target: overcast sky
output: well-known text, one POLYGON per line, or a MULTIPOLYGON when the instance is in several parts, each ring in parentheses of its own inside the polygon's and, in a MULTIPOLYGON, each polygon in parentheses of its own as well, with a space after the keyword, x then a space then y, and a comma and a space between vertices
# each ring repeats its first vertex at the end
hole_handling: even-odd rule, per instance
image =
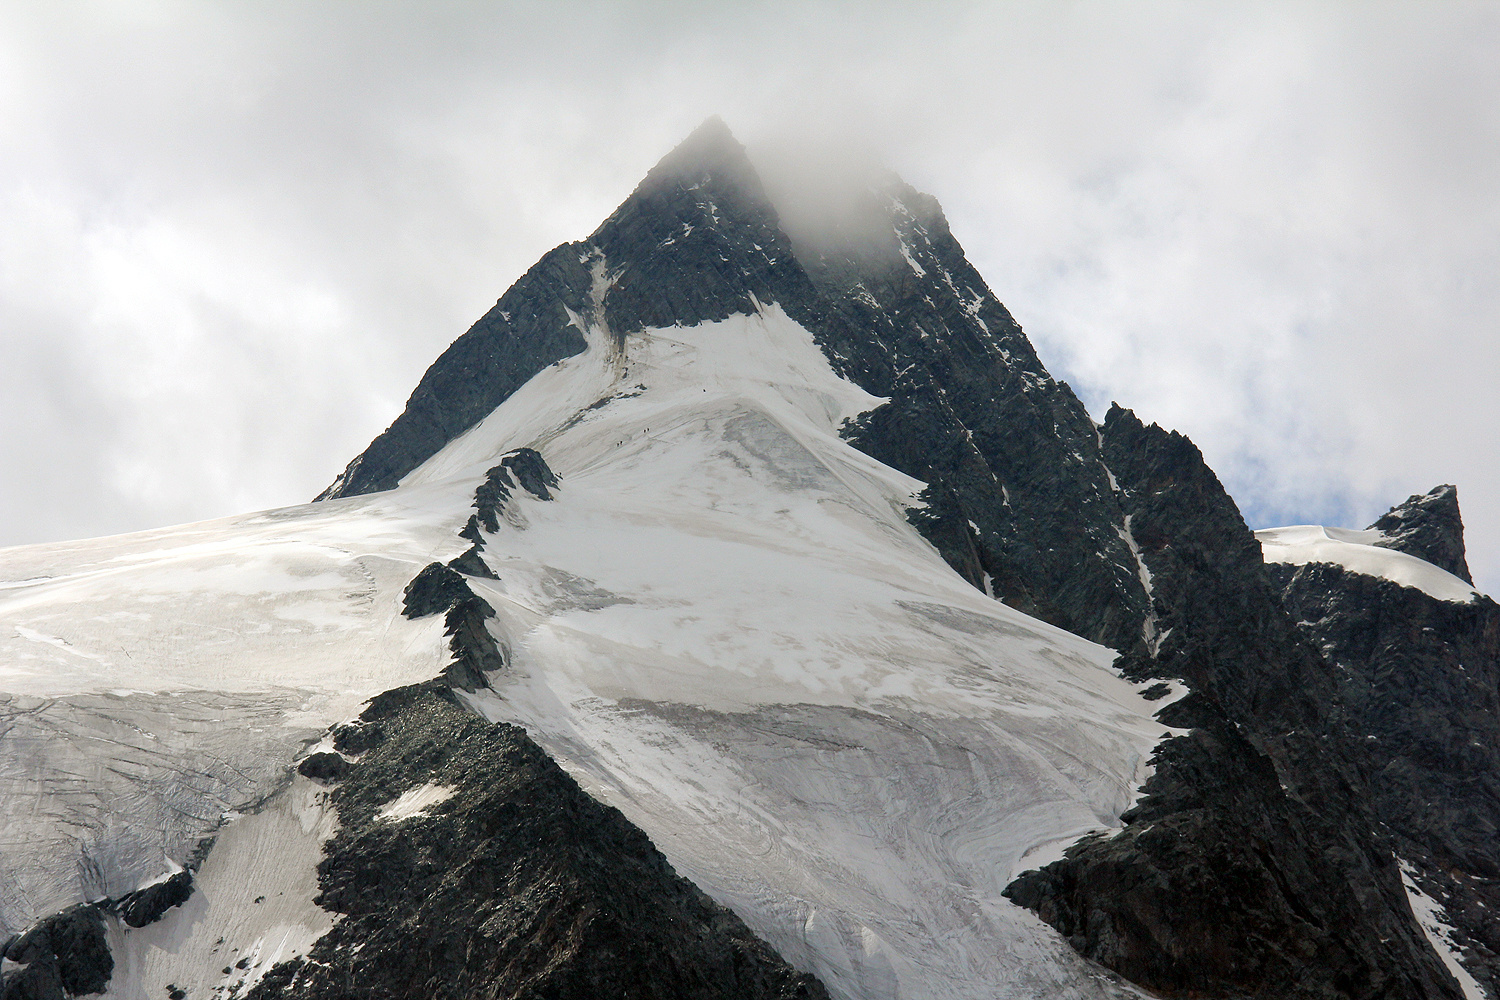
POLYGON ((1459 485, 1474 571, 1485 590, 1500 584, 1500 4, 1230 4, 148 3, 0 3, 0 545, 98 535, 305 501, 394 418, 425 367, 548 248, 589 234, 657 159, 709 114, 720 114, 753 153, 773 142, 866 148, 944 205, 954 233, 1049 364, 1101 418, 1111 398, 1194 438, 1255 527, 1305 521, 1362 527, 1393 503, 1445 481, 1459 485))

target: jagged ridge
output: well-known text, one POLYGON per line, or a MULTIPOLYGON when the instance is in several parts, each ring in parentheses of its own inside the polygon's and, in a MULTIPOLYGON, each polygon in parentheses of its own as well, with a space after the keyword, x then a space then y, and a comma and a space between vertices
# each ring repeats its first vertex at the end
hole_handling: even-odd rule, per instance
POLYGON ((930 484, 917 525, 964 578, 1019 609, 1104 644, 1126 649, 1139 636, 1147 602, 1086 410, 1067 386, 1051 379, 1013 318, 968 263, 935 201, 890 176, 864 206, 884 219, 891 239, 885 249, 796 247, 784 230, 745 152, 719 120, 710 119, 656 166, 628 199, 585 242, 555 249, 428 370, 405 412, 319 499, 384 490, 490 411, 523 381, 516 376, 583 350, 582 337, 558 332, 576 317, 592 315, 617 338, 645 329, 714 321, 774 302, 811 332, 841 375, 890 402, 847 430, 850 442, 878 460, 930 484), (515 313, 552 318, 523 330, 503 318, 515 313), (584 273, 594 273, 597 302, 584 294, 584 273))
POLYGON ((1466 560, 1462 521, 1455 486, 1441 485, 1424 495, 1414 495, 1384 514, 1370 528, 1383 532, 1385 537, 1374 544, 1421 558, 1453 574, 1472 586, 1473 582, 1466 560))
POLYGON ((1411 919, 1389 844, 1376 830, 1358 735, 1350 728, 1327 664, 1302 640, 1268 579, 1258 545, 1233 503, 1192 443, 1113 406, 1102 428, 1106 459, 1121 486, 1134 538, 1150 571, 1161 642, 1152 656, 1137 650, 1123 666, 1136 677, 1185 678, 1193 693, 1158 716, 1192 732, 1161 744, 1141 803, 1122 816, 1126 828, 1115 837, 1090 839, 1070 849, 1064 860, 1015 880, 1006 893, 1060 929, 1081 952, 1163 994, 1335 997, 1459 997, 1457 987, 1440 967, 1411 919))

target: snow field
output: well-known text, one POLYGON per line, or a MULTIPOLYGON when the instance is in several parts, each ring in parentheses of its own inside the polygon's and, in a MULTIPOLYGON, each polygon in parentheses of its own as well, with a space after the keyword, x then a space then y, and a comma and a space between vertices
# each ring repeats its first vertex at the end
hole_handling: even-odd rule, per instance
POLYGON ((429 783, 409 790, 390 802, 376 814, 376 819, 397 822, 424 814, 432 808, 451 798, 456 792, 455 788, 448 786, 442 786, 429 783))
POLYGON ((313 904, 323 844, 336 831, 336 817, 323 788, 298 775, 289 787, 276 795, 258 812, 239 817, 226 825, 197 875, 193 895, 178 909, 169 911, 162 920, 142 928, 130 928, 118 919, 109 918, 110 947, 117 966, 104 997, 120 1000, 160 1000, 174 984, 190 997, 223 999, 246 992, 271 966, 302 954, 334 925, 334 915, 313 904))
POLYGON ((399 615, 402 588, 436 550, 460 551, 465 483, 442 488, 337 501, 108 538, 0 550, 0 718, 7 735, 0 745, 0 930, 15 932, 73 902, 122 895, 182 863, 225 813, 261 798, 282 781, 294 757, 332 723, 357 715, 370 695, 434 675, 449 657, 439 621, 410 622, 399 615))
MULTIPOLYGON (((490 629, 513 650, 513 665, 470 701, 488 718, 520 723, 587 788, 643 828, 674 865, 842 999, 1138 996, 1081 959, 1049 928, 999 895, 1010 879, 1089 831, 1112 828, 1136 796, 1163 728, 1136 689, 1109 670, 1114 653, 1002 606, 961 581, 905 519, 922 485, 849 448, 836 434, 843 421, 882 403, 834 375, 808 333, 773 305, 719 322, 616 338, 580 318, 590 349, 545 370, 390 492, 110 539, 0 551, 0 687, 48 704, 66 735, 54 757, 0 759, 0 794, 23 788, 45 806, 25 835, 1 835, 7 870, 48 872, 48 893, 18 893, 3 918, 15 928, 108 884, 111 896, 160 875, 228 810, 271 790, 297 754, 377 692, 435 675, 448 659, 440 615, 412 623, 399 616, 401 590, 424 564, 459 554, 474 487, 507 450, 534 446, 564 481, 551 503, 517 492, 483 555, 501 579, 469 582, 497 610, 490 629), (104 755, 83 737, 108 699, 108 740, 131 758, 129 768, 97 767, 68 793, 68 774, 104 755), (83 878, 65 824, 81 816, 109 877, 83 878), (226 776, 215 785, 199 776, 210 735, 226 776), (186 805, 188 817, 167 835, 140 837, 186 805)), ((160 996, 166 984, 227 991, 271 962, 306 949, 330 916, 311 906, 318 849, 333 827, 301 777, 288 790, 224 828, 189 902, 154 926, 115 933, 118 996, 160 996)), ((392 823, 434 805, 444 788, 385 807, 392 823)))
POLYGON ((1416 869, 1403 859, 1397 858, 1404 886, 1413 914, 1439 958, 1458 983, 1466 1000, 1487 1000, 1487 993, 1478 982, 1460 963, 1460 953, 1449 938, 1454 929, 1441 905, 1417 886, 1415 879, 1416 869))
POLYGON ((838 998, 1107 996, 1129 991, 1080 960, 1052 930, 999 895, 1029 854, 1114 825, 1136 796, 1151 750, 1165 731, 1135 687, 1109 671, 1114 653, 1003 607, 959 580, 904 516, 921 485, 848 448, 835 434, 842 420, 881 402, 836 377, 806 333, 773 305, 752 316, 634 336, 622 348, 591 331, 591 350, 551 368, 403 482, 403 488, 452 475, 476 477, 508 449, 535 446, 564 480, 554 502, 514 499, 510 524, 486 539, 485 558, 501 579, 469 581, 498 611, 491 630, 514 651, 513 667, 470 701, 489 718, 520 723, 592 793, 643 827, 678 870, 733 909, 794 964, 818 974, 838 998))

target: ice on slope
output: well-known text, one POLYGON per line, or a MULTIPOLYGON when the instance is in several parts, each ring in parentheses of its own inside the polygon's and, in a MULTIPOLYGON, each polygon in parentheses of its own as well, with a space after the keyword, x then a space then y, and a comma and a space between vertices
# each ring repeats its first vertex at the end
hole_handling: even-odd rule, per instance
POLYGON ((415 490, 300 507, 117 537, 0 550, 0 891, 0 929, 13 931, 78 900, 121 895, 185 860, 225 813, 262 798, 281 783, 294 756, 333 722, 356 715, 365 699, 391 687, 432 676, 448 656, 439 621, 410 622, 399 615, 402 587, 438 550, 462 547, 452 532, 464 519, 467 491, 459 484, 444 490, 415 490))
MULTIPOLYGON (((519 722, 591 791, 642 827, 682 873, 734 909, 788 958, 846 998, 1098 997, 1132 992, 1078 957, 1055 932, 999 895, 1014 873, 1086 832, 1117 824, 1163 731, 1133 687, 1108 670, 1113 653, 1006 608, 961 581, 905 520, 920 484, 853 450, 836 437, 840 422, 881 402, 835 376, 806 331, 773 305, 752 316, 633 335, 623 343, 582 320, 590 350, 547 369, 390 492, 133 536, 0 552, 0 678, 12 718, 38 728, 29 750, 0 743, 0 795, 33 803, 4 817, 5 920, 13 928, 64 904, 147 881, 215 824, 219 812, 271 791, 298 749, 373 693, 435 674, 445 659, 440 616, 410 623, 398 615, 402 588, 423 564, 457 555, 475 485, 506 450, 535 446, 564 480, 552 503, 517 494, 484 554, 501 579, 470 582, 497 610, 491 627, 514 651, 514 663, 474 705, 491 718, 519 722)), ((282 854, 305 859, 325 834, 283 821, 299 783, 228 826, 201 873, 203 894, 150 929, 119 933, 117 996, 155 996, 179 964, 201 964, 221 935, 259 955, 304 948, 319 919, 307 865, 289 867, 283 910, 240 900, 233 915, 214 904, 244 894, 224 866, 265 874, 282 854)))
POLYGON ((376 815, 376 819, 396 822, 421 815, 452 797, 456 791, 456 788, 429 783, 408 790, 382 808, 376 815))
POLYGON ((1265 562, 1291 564, 1326 563, 1338 565, 1351 572, 1383 578, 1402 586, 1420 590, 1437 599, 1465 603, 1478 596, 1478 592, 1458 577, 1420 558, 1375 544, 1384 538, 1383 533, 1375 529, 1356 530, 1309 525, 1257 530, 1254 535, 1260 541, 1265 562))
POLYGON ((274 965, 302 954, 334 925, 334 915, 311 902, 317 890, 316 871, 324 842, 335 832, 336 820, 325 791, 300 775, 260 811, 237 819, 222 832, 195 879, 195 891, 184 904, 157 923, 134 929, 112 920, 109 929, 110 946, 116 965, 105 996, 111 1000, 161 1000, 173 985, 192 997, 242 995, 274 965))
POLYGON ((836 377, 803 328, 775 307, 688 329, 648 330, 622 344, 590 330, 590 351, 550 368, 405 481, 407 486, 478 474, 500 454, 522 445, 538 448, 564 481, 555 502, 518 501, 515 522, 487 540, 486 559, 501 579, 470 584, 498 610, 491 628, 514 650, 513 668, 473 702, 490 718, 520 723, 589 790, 642 826, 678 869, 736 911, 795 965, 815 971, 838 997, 1095 996, 1121 990, 1076 956, 1055 933, 999 895, 1029 852, 1111 826, 1132 800, 1161 727, 1135 689, 1107 669, 1115 654, 992 602, 957 577, 905 519, 918 483, 872 461, 837 438, 840 421, 881 402, 836 377))
POLYGON ((1454 928, 1442 906, 1418 886, 1415 879, 1417 869, 1404 859, 1397 858, 1403 883, 1413 915, 1439 958, 1459 985, 1466 1000, 1488 1000, 1485 990, 1460 962, 1461 952, 1451 939, 1454 928))

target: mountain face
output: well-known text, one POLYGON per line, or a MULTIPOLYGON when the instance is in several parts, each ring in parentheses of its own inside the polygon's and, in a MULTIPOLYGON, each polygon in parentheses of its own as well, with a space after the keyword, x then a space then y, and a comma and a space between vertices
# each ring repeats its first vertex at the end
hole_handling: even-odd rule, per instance
POLYGON ((926 483, 923 533, 967 580, 1025 612, 1104 644, 1127 648, 1139 634, 1147 604, 1137 561, 1131 553, 1099 452, 1096 430, 1077 397, 1047 374, 1021 330, 965 258, 935 202, 894 178, 869 193, 866 208, 888 219, 883 242, 798 254, 741 147, 715 118, 664 159, 587 241, 558 248, 530 271, 427 372, 402 415, 319 499, 386 490, 513 392, 516 381, 584 349, 579 320, 623 340, 644 330, 718 321, 774 303, 811 334, 836 373, 888 403, 859 417, 846 438, 879 461, 926 483))
POLYGON ((1136 540, 1150 573, 1159 640, 1154 656, 1126 655, 1121 666, 1129 676, 1182 678, 1193 692, 1158 716, 1192 732, 1161 744, 1142 801, 1125 815, 1120 835, 1081 842, 1061 862, 1022 876, 1007 891, 1067 935, 1081 952, 1153 989, 1183 995, 1428 996, 1450 987, 1412 956, 1422 951, 1377 810, 1371 808, 1362 743, 1347 718, 1328 665, 1297 631, 1261 561, 1260 547, 1195 446, 1115 407, 1102 425, 1106 458, 1118 479, 1136 540))
POLYGON ((1445 485, 1436 488, 1426 495, 1413 496, 1378 519, 1368 530, 1379 531, 1382 537, 1373 544, 1411 555, 1450 573, 1472 586, 1473 581, 1466 563, 1462 524, 1455 486, 1445 485))
POLYGON ((1493 915, 1500 906, 1500 625, 1500 605, 1473 591, 1465 560, 1456 489, 1442 485, 1428 494, 1410 498, 1383 516, 1339 550, 1303 562, 1307 544, 1277 543, 1277 533, 1268 533, 1269 569, 1298 628, 1325 654, 1354 729, 1361 735, 1372 803, 1394 845, 1413 890, 1440 902, 1447 918, 1439 932, 1463 952, 1475 978, 1493 990, 1500 979, 1500 924, 1493 915), (1414 558, 1392 558, 1381 549, 1414 558))
POLYGON ((1454 489, 1410 499, 1362 533, 1302 526, 1253 534, 1194 445, 1117 407, 1097 426, 970 266, 935 201, 888 175, 857 191, 844 218, 818 231, 784 220, 741 146, 713 119, 666 157, 592 236, 549 252, 431 366, 397 420, 312 504, 138 535, 0 552, 0 656, 7 668, 0 783, 7 805, 0 996, 243 997, 1051 997, 1208 996, 1390 998, 1496 996, 1500 864, 1500 609, 1471 589, 1454 489))

